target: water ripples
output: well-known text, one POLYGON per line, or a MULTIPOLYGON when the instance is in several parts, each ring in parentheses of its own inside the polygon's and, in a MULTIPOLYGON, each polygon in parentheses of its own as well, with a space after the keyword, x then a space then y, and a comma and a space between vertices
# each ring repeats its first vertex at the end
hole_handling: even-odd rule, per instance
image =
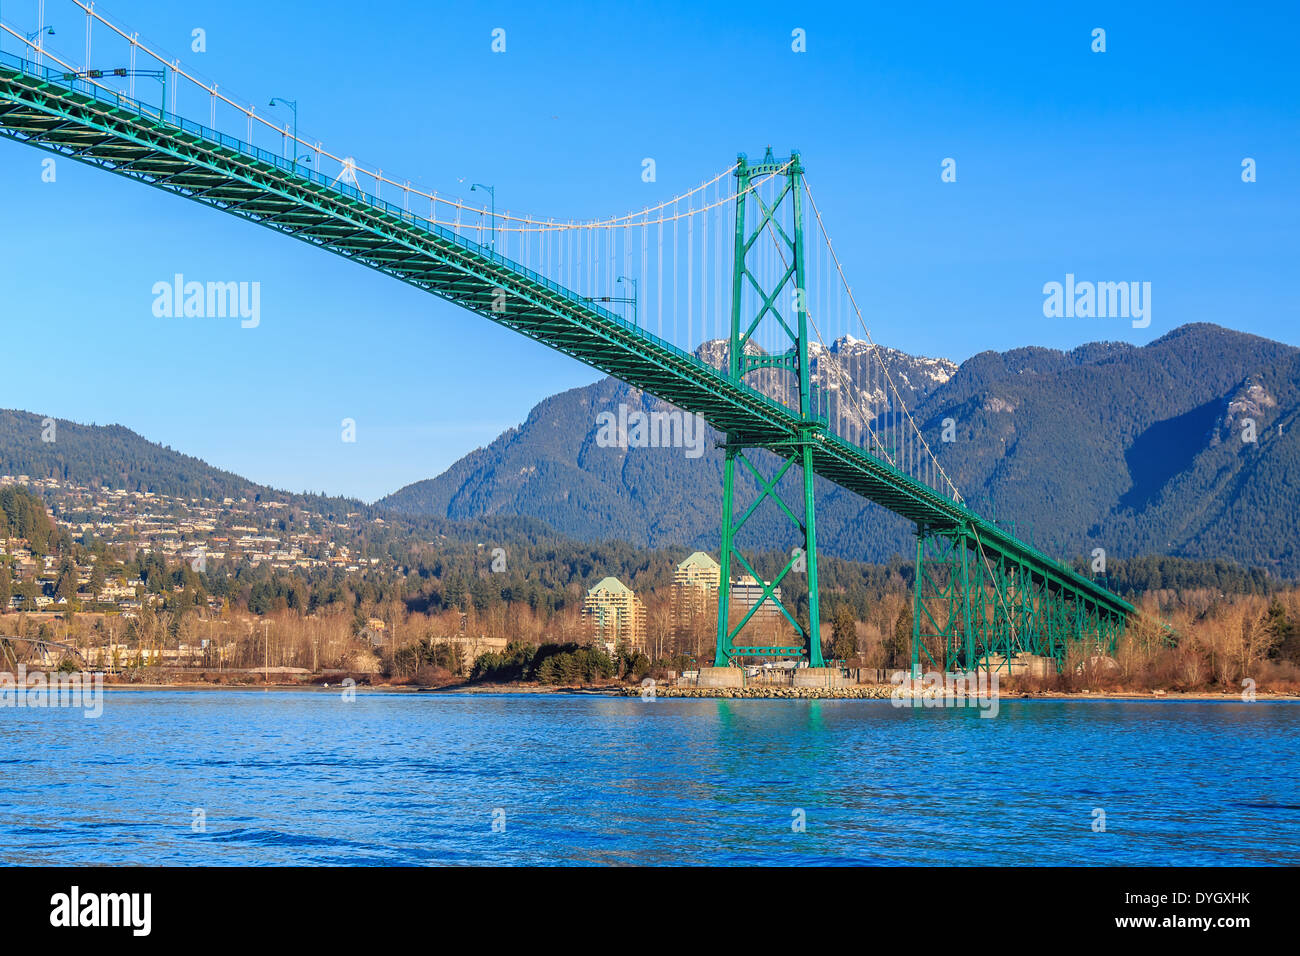
POLYGON ((79 711, 0 710, 0 861, 8 864, 349 865, 510 864, 1030 864, 1107 865, 1294 864, 1300 861, 1300 754, 1297 704, 1009 700, 993 720, 972 711, 899 710, 882 701, 642 700, 561 695, 451 695, 363 692, 350 704, 334 693, 239 691, 110 692, 101 719, 87 721, 79 711), (1093 809, 1105 811, 1106 832, 1092 832, 1093 809), (206 814, 206 833, 191 828, 196 807, 206 814), (505 831, 493 832, 494 814, 504 813, 505 831), (806 830, 791 829, 802 811, 806 830))

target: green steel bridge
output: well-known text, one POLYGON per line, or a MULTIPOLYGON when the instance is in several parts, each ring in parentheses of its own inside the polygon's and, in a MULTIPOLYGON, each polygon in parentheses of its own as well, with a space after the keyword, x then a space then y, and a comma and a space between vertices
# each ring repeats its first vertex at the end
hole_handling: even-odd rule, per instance
MULTIPOLYGON (((592 259, 574 227, 496 213, 495 196, 486 244, 465 233, 485 229, 482 210, 476 225, 464 229, 462 204, 455 204, 455 223, 438 216, 445 199, 429 196, 430 216, 413 214, 409 185, 400 204, 379 198, 385 180, 342 158, 337 177, 323 172, 327 154, 282 129, 280 152, 253 146, 254 110, 248 108, 244 140, 177 114, 166 99, 180 68, 162 61, 162 101, 152 104, 134 96, 135 69, 95 70, 60 59, 27 39, 17 53, 2 49, 20 34, 0 27, 0 136, 144 183, 307 242, 423 290, 520 333, 703 419, 726 438, 716 664, 721 667, 743 658, 801 657, 822 667, 814 485, 815 474, 886 508, 914 525, 916 535, 912 654, 914 669, 998 668, 1021 653, 1052 657, 1062 666, 1072 645, 1086 653, 1108 653, 1135 612, 1133 605, 969 508, 935 458, 883 365, 867 383, 886 395, 885 404, 849 421, 848 383, 833 383, 818 361, 810 293, 808 222, 821 223, 798 153, 751 162, 743 154, 725 175, 735 186, 723 201, 698 205, 727 221, 725 241, 717 227, 701 241, 724 247, 730 292, 716 295, 727 357, 716 365, 602 305, 638 299, 581 294, 530 263, 545 262, 550 242, 572 242, 562 273, 592 259), (780 509, 800 543, 778 575, 765 582, 747 557, 740 535, 759 505, 780 509), (771 644, 752 639, 751 619, 759 607, 774 605, 795 638, 771 644), (779 583, 797 572, 807 574, 808 614, 796 615, 780 598, 779 583), (734 607, 728 589, 738 573, 761 583, 764 598, 747 609, 734 607), (740 501, 743 475, 758 489, 753 501, 740 501), (514 259, 497 250, 502 237, 521 251, 514 259), (374 177, 375 189, 363 191, 358 175, 374 177), (832 423, 832 392, 839 392, 840 412, 832 423)), ((647 238, 679 225, 662 206, 600 222, 599 242, 613 235, 626 259, 636 253, 629 227, 640 227, 642 284, 647 285, 647 238)), ((215 119, 218 91, 205 86, 215 119)), ((817 250, 826 263, 830 240, 817 250)), ((93 9, 87 9, 87 51, 93 9)), ((844 275, 832 250, 833 273, 844 275)), ((133 67, 139 40, 131 37, 133 67)))

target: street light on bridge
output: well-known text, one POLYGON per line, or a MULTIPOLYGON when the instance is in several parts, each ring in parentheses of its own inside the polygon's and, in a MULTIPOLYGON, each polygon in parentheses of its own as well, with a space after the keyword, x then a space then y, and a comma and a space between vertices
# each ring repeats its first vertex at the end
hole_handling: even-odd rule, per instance
POLYGON ((490 193, 491 201, 491 217, 492 225, 489 244, 491 249, 494 250, 495 236, 495 187, 492 185, 487 185, 475 183, 471 187, 471 192, 482 189, 490 193))
MULTIPOLYGON (((29 33, 24 33, 25 40, 29 46, 33 46, 39 51, 39 49, 34 42, 39 35, 44 34, 50 36, 56 35, 53 26, 43 27, 29 33)), ((26 50, 24 47, 22 60, 26 60, 26 50)), ((34 56, 33 61, 39 65, 39 61, 34 56)))
POLYGON ((637 316, 638 306, 638 302, 637 279, 632 277, 620 276, 616 279, 616 284, 630 283, 632 290, 632 295, 630 301, 632 308, 633 323, 634 327, 638 326, 637 316))
POLYGON ((294 154, 293 162, 295 171, 299 161, 298 144, 298 104, 296 100, 292 100, 276 97, 272 97, 269 102, 269 107, 274 107, 278 105, 284 105, 291 109, 293 116, 293 126, 294 154))

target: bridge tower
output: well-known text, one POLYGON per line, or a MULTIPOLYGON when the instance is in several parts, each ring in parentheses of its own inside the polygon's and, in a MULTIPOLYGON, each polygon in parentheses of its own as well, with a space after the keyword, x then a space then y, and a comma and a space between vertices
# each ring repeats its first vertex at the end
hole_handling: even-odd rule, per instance
POLYGON ((775 159, 769 146, 761 163, 750 163, 743 153, 738 158, 731 320, 727 375, 740 384, 751 372, 766 371, 769 378, 785 379, 788 401, 796 402, 801 424, 797 440, 769 440, 728 431, 725 436, 719 601, 715 667, 725 667, 738 657, 803 657, 811 667, 824 667, 820 636, 812 442, 827 426, 809 370, 803 198, 803 170, 797 150, 786 160, 775 159), (795 527, 801 542, 772 581, 764 582, 737 544, 737 534, 764 501, 771 499, 795 527), (797 644, 767 646, 739 640, 742 631, 757 612, 773 606, 794 629, 797 644), (801 571, 807 574, 809 615, 805 626, 788 607, 789 596, 776 597, 780 582, 801 571), (747 609, 732 609, 731 577, 741 570, 762 584, 761 596, 747 609), (749 345, 765 322, 779 329, 776 338, 789 349, 765 354, 749 345), (743 513, 737 516, 737 473, 749 475, 759 492, 743 513), (767 477, 745 451, 760 447, 774 453, 781 463, 773 476, 767 477), (795 482, 782 482, 795 465, 801 474, 802 505, 787 503, 781 495, 795 482), (764 273, 756 247, 760 241, 774 243, 777 254, 764 273), (753 184, 775 180, 775 199, 768 205, 753 184))

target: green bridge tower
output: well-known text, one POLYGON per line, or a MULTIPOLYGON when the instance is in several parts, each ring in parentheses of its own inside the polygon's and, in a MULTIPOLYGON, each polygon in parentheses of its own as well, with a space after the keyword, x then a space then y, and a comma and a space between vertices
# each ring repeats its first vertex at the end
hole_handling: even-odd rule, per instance
POLYGON ((824 667, 820 635, 814 493, 813 436, 826 429, 809 370, 803 208, 803 170, 797 150, 785 161, 775 159, 769 146, 761 163, 749 163, 744 153, 738 156, 736 212, 728 375, 737 384, 755 370, 775 370, 794 379, 800 423, 796 438, 773 439, 731 431, 726 433, 717 636, 715 666, 726 667, 737 657, 804 657, 811 667, 824 667), (737 546, 736 535, 762 503, 770 498, 798 530, 801 543, 771 582, 765 582, 737 546), (791 624, 799 643, 779 647, 738 642, 742 630, 768 601, 791 624), (790 574, 806 572, 809 598, 808 623, 801 623, 775 591, 790 574), (731 577, 737 565, 763 585, 761 595, 743 614, 732 610, 731 577), (765 354, 745 349, 764 322, 775 323, 790 343, 790 350, 765 354), (736 475, 740 467, 755 480, 759 492, 743 513, 737 516, 736 475), (802 506, 793 507, 783 499, 778 486, 796 464, 802 475, 802 506), (777 245, 777 276, 762 275, 755 246, 765 234, 777 245), (772 477, 766 477, 745 452, 752 448, 765 448, 782 461, 772 477), (768 205, 753 184, 776 180, 775 200, 768 205), (753 302, 757 315, 747 315, 746 302, 753 302))

